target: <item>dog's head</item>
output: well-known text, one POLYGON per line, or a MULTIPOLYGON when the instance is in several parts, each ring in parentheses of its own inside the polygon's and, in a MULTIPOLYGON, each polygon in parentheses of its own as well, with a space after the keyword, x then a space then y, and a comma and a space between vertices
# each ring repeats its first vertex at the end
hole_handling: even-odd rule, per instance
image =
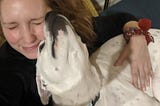
MULTIPOLYGON (((69 74, 70 73, 75 74, 70 70, 73 70, 73 67, 77 66, 81 67, 85 65, 83 62, 86 60, 88 60, 88 52, 85 44, 83 44, 80 38, 75 31, 69 20, 65 17, 63 15, 57 14, 53 12, 50 12, 46 15, 45 22, 44 30, 45 34, 45 40, 40 43, 38 52, 37 63, 37 69, 44 74, 43 75, 48 82, 53 81, 54 83, 61 80, 65 80, 62 78, 69 74), (60 73, 62 74, 60 75, 56 75, 60 73), (62 75, 63 73, 64 75, 64 76, 62 75)), ((77 68, 75 72, 77 73, 77 68)))
POLYGON ((70 23, 70 21, 65 17, 63 15, 57 14, 53 12, 49 12, 49 14, 48 12, 45 18, 45 27, 44 25, 45 39, 46 37, 45 41, 42 41, 39 47, 39 53, 40 55, 41 51, 44 51, 41 49, 48 47, 48 51, 52 52, 49 54, 52 54, 52 58, 56 58, 55 53, 55 48, 56 44, 58 41, 58 34, 59 36, 61 31, 62 32, 64 36, 68 36, 68 30, 74 31, 72 32, 75 34, 76 34, 74 30, 74 29, 70 23), (67 30, 67 25, 70 28, 68 29, 67 30))
MULTIPOLYGON (((90 68, 91 68, 88 55, 88 51, 85 44, 83 44, 80 38, 75 31, 69 20, 65 17, 63 15, 57 14, 53 12, 50 12, 46 15, 45 22, 44 30, 45 34, 45 40, 40 43, 39 48, 37 62, 36 66, 37 68, 37 76, 39 77, 40 81, 40 87, 45 90, 47 90, 52 93, 51 94, 60 96, 64 95, 61 97, 69 100, 65 101, 63 99, 63 102, 69 104, 70 101, 74 101, 70 99, 75 99, 75 102, 79 102, 88 100, 85 98, 80 97, 82 98, 77 99, 82 94, 86 94, 84 93, 79 94, 80 88, 81 87, 76 87, 81 84, 87 83, 86 77, 87 78, 94 74, 90 72, 90 68), (79 96, 76 98, 76 95, 80 95, 79 96)), ((86 85, 86 89, 85 91, 87 95, 88 89, 86 85)), ((56 98, 53 99, 56 101, 56 98)), ((92 94, 95 95, 95 93, 92 94)), ((86 96, 87 97, 90 95, 86 96)))

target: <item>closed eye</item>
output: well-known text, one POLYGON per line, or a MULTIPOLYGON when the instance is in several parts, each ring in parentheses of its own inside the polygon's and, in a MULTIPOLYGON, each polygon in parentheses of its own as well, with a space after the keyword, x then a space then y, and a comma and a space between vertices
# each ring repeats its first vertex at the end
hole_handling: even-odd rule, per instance
POLYGON ((44 22, 36 22, 32 24, 36 25, 39 25, 43 23, 44 22))
POLYGON ((5 25, 5 29, 6 28, 10 30, 13 30, 17 28, 19 26, 17 25, 5 25))
POLYGON ((2 25, 4 25, 4 28, 11 30, 17 29, 16 28, 20 25, 18 23, 14 22, 2 22, 2 25))
POLYGON ((42 18, 34 19, 30 22, 35 25, 38 25, 43 24, 45 19, 43 18, 45 17, 40 17, 42 18))
POLYGON ((16 28, 16 27, 17 26, 13 27, 10 27, 7 29, 12 30, 16 28))

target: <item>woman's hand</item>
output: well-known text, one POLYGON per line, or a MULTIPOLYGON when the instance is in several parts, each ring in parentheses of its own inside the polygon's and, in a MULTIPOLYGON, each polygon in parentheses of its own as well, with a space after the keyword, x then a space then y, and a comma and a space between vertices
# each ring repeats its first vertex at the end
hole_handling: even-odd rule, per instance
POLYGON ((131 67, 132 82, 135 87, 142 90, 146 90, 146 87, 150 85, 150 78, 154 77, 153 76, 153 73, 151 63, 148 49, 147 44, 145 38, 145 36, 141 35, 143 36, 138 36, 134 35, 136 36, 132 36, 129 42, 124 49, 117 60, 115 64, 116 65, 122 65, 125 60, 128 59, 129 59, 129 60, 131 67))

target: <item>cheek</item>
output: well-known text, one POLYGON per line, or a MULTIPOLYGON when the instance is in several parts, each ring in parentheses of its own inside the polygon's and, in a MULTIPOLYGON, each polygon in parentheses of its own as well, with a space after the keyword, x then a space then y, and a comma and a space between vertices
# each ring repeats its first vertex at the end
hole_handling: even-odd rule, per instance
POLYGON ((34 32, 38 39, 40 40, 44 40, 45 36, 44 38, 44 29, 43 25, 44 24, 40 25, 34 28, 34 32))
POLYGON ((16 44, 20 39, 20 37, 18 31, 11 31, 3 30, 4 34, 5 37, 8 42, 12 44, 16 44))

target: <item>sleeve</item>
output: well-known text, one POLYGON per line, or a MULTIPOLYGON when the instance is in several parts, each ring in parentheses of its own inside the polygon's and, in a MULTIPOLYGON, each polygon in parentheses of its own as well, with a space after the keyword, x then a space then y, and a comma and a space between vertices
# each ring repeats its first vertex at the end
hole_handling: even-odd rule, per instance
POLYGON ((128 13, 117 13, 109 15, 105 16, 101 16, 95 17, 93 19, 93 24, 94 30, 97 35, 97 40, 95 44, 95 48, 96 46, 97 48, 101 46, 103 43, 111 38, 116 36, 117 35, 121 34, 123 31, 123 27, 126 22, 127 24, 127 22, 132 20, 137 21, 137 18, 132 15, 128 13))
POLYGON ((18 106, 20 105, 20 101, 22 97, 22 94, 24 89, 23 88, 23 84, 17 75, 16 75, 12 73, 1 73, 0 76, 0 106, 18 106))

